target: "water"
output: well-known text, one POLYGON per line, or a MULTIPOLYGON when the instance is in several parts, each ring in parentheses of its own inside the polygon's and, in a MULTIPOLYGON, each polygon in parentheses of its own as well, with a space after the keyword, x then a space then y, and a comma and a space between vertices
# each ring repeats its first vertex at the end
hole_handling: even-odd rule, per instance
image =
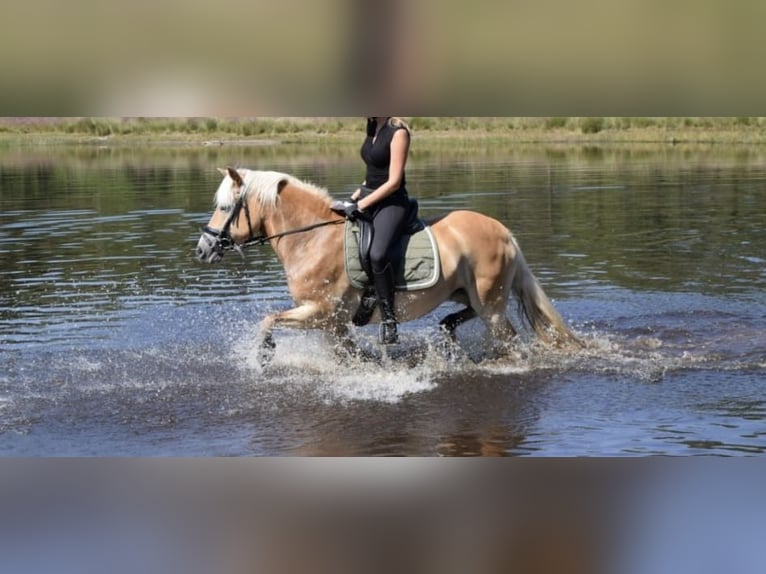
MULTIPOLYGON (((254 344, 260 318, 290 304, 281 266, 269 250, 250 250, 245 263, 232 256, 215 268, 194 262, 192 253, 221 177, 215 168, 229 164, 285 171, 342 194, 361 178, 355 147, 303 146, 196 148, 64 147, 3 149, 0 161, 0 454, 69 456, 362 455, 750 455, 766 451, 766 150, 760 148, 632 146, 598 147, 514 146, 489 142, 486 146, 435 145, 415 147, 407 175, 426 215, 464 207, 493 215, 514 230, 528 261, 563 316, 588 345, 577 354, 542 349, 526 338, 502 361, 486 355, 481 325, 471 322, 457 331, 463 353, 450 359, 439 350, 438 320, 457 308, 449 304, 421 320, 402 326, 404 351, 377 361, 338 361, 321 333, 278 331, 274 364, 264 371, 258 364, 254 344)), ((373 327, 354 332, 362 348, 377 354, 373 327)))

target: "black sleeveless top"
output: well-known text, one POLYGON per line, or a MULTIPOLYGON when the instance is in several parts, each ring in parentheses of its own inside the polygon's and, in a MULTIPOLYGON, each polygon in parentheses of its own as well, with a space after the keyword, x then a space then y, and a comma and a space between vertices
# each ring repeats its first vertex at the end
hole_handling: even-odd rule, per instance
MULTIPOLYGON (((379 132, 377 138, 373 141, 375 135, 374 124, 368 127, 368 134, 361 148, 361 156, 366 165, 366 187, 373 190, 377 189, 389 179, 389 171, 391 159, 391 142, 397 130, 406 128, 393 126, 389 120, 379 132)), ((389 197, 393 199, 407 199, 405 175, 403 173, 400 188, 389 197)))

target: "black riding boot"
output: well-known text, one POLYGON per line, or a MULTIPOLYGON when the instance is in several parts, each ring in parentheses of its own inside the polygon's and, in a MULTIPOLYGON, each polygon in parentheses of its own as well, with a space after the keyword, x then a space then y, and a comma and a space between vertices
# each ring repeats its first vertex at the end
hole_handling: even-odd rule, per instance
POLYGON ((373 279, 378 298, 378 303, 381 314, 381 322, 379 335, 380 343, 385 345, 396 344, 398 340, 397 323, 394 304, 395 284, 394 273, 390 262, 381 273, 373 272, 373 279))

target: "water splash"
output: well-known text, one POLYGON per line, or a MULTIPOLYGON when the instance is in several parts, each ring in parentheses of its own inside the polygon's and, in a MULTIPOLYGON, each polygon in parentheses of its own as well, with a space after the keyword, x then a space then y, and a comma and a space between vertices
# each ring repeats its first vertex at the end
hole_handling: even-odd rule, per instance
POLYGON ((279 334, 275 353, 269 365, 262 366, 259 348, 252 342, 258 340, 255 328, 251 328, 250 336, 246 335, 233 343, 231 353, 242 358, 243 368, 247 370, 254 385, 264 385, 311 392, 326 404, 345 403, 352 401, 370 401, 395 404, 410 395, 431 390, 436 386, 435 378, 440 370, 435 368, 433 354, 426 360, 422 349, 406 345, 393 357, 384 353, 373 354, 363 340, 358 355, 349 355, 337 352, 323 334, 315 332, 292 332, 279 334), (413 357, 417 359, 418 365, 412 366, 413 357))
POLYGON ((461 330, 459 346, 448 347, 436 332, 406 333, 401 345, 391 352, 381 351, 372 336, 356 333, 360 352, 354 357, 335 352, 329 339, 321 333, 285 331, 278 334, 275 354, 269 366, 263 368, 257 344, 257 326, 249 325, 238 328, 239 336, 231 342, 231 355, 238 358, 252 385, 274 387, 291 392, 309 392, 327 405, 355 401, 397 403, 415 394, 433 391, 445 379, 457 373, 470 374, 529 376, 539 373, 589 373, 648 383, 661 382, 668 374, 682 370, 709 367, 717 358, 703 352, 696 353, 689 345, 675 345, 655 336, 643 334, 636 336, 593 330, 577 333, 586 345, 578 350, 552 348, 533 340, 519 339, 504 347, 502 355, 494 354, 497 346, 488 342, 481 328, 475 327, 461 330))
POLYGON ((551 371, 588 373, 634 379, 640 382, 661 382, 669 373, 686 369, 704 368, 714 359, 703 354, 697 354, 689 349, 679 349, 656 337, 641 336, 632 338, 624 335, 602 331, 577 332, 584 344, 584 348, 576 350, 552 348, 533 341, 519 344, 512 349, 508 357, 488 363, 485 368, 495 373, 522 374, 545 370, 551 371))

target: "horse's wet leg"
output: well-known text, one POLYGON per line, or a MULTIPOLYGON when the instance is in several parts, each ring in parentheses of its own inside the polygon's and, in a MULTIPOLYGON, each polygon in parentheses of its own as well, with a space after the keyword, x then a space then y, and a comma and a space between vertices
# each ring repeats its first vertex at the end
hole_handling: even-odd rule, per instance
POLYGON ((349 335, 348 328, 336 328, 332 333, 332 348, 334 353, 339 360, 350 359, 355 358, 359 356, 359 348, 349 335))
POLYGON ((512 351, 517 334, 517 332, 508 317, 504 314, 498 314, 485 321, 488 331, 487 344, 489 353, 491 358, 500 358, 509 355, 512 351))
POLYGON ((275 354, 276 345, 272 335, 270 332, 263 336, 260 346, 258 356, 260 366, 263 368, 267 367, 271 362, 275 354))
POLYGON ((355 343, 348 338, 344 338, 336 340, 333 346, 333 350, 337 358, 341 360, 357 357, 359 350, 355 343))
POLYGON ((456 342, 456 336, 455 332, 458 327, 464 323, 478 316, 476 312, 472 307, 468 307, 458 312, 449 315, 440 322, 440 327, 452 343, 456 342))
POLYGON ((264 368, 270 364, 275 354, 276 345, 273 338, 274 318, 273 316, 267 316, 262 322, 260 326, 258 345, 258 361, 261 367, 264 368))
POLYGON ((440 330, 444 333, 445 338, 442 344, 438 345, 438 350, 449 360, 457 360, 462 354, 457 343, 456 330, 460 325, 478 316, 471 306, 459 312, 449 315, 440 322, 440 330))

